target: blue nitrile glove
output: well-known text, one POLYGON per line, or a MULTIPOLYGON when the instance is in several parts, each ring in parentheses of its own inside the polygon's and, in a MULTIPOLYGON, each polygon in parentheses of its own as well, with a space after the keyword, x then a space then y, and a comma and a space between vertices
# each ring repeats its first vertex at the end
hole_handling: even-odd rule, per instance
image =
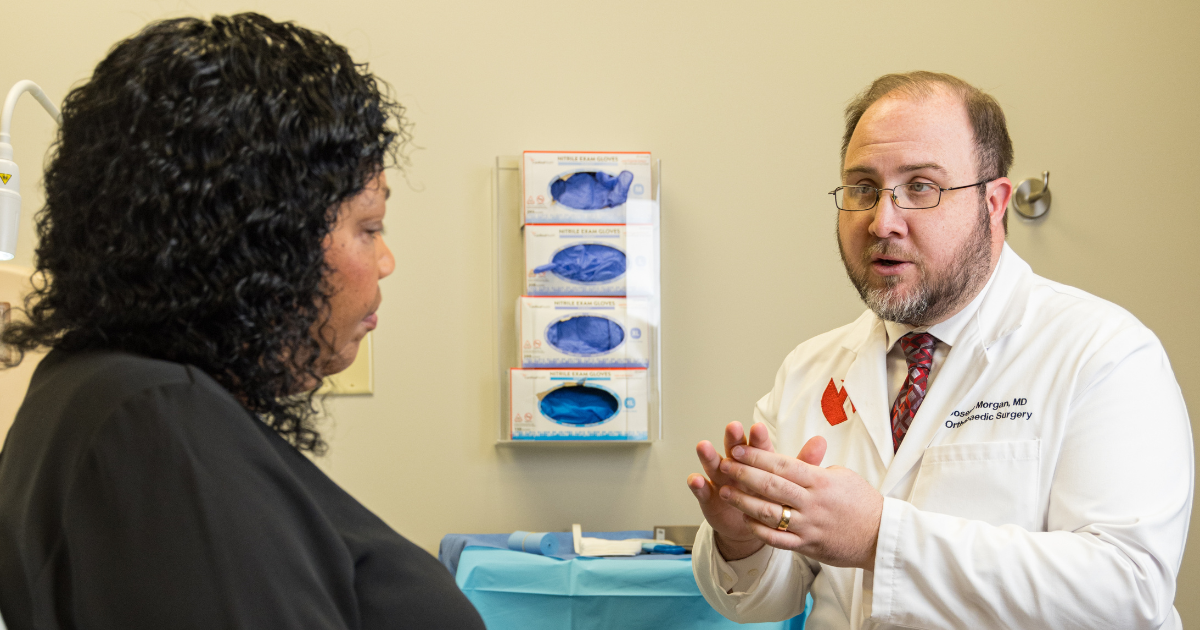
POLYGON ((540 401, 539 408, 544 416, 558 423, 576 426, 584 426, 602 423, 617 414, 619 410, 619 401, 610 393, 602 389, 583 385, 578 386, 565 386, 550 392, 540 401))
POLYGON ((573 282, 582 283, 598 283, 610 281, 621 276, 626 270, 626 255, 618 249, 603 244, 583 243, 562 250, 556 253, 549 264, 539 266, 534 269, 535 273, 551 272, 560 277, 573 282))
POLYGON ((602 354, 610 351, 621 344, 625 335, 624 330, 615 322, 603 317, 587 315, 580 315, 557 321, 549 326, 545 334, 547 342, 564 353, 585 356, 602 354))
POLYGON ((558 179, 551 183, 550 192, 555 201, 567 207, 582 210, 595 210, 618 206, 626 202, 634 177, 630 171, 622 171, 619 175, 613 176, 604 172, 578 172, 565 179, 558 179))

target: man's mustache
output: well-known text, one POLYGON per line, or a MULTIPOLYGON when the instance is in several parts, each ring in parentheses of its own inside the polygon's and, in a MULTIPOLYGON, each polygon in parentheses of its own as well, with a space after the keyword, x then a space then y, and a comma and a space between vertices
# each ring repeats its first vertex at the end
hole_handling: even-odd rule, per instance
POLYGON ((923 263, 922 257, 914 251, 909 251, 904 247, 894 241, 886 239, 880 239, 864 250, 863 257, 863 263, 869 265, 874 257, 883 257, 909 261, 919 266, 923 263))

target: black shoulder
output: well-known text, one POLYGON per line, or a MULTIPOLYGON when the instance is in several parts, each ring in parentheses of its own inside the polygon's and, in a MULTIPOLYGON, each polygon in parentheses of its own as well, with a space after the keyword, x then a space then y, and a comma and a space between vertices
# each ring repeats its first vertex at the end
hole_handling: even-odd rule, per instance
POLYGON ((110 399, 119 400, 144 389, 174 383, 187 383, 195 380, 186 365, 126 353, 104 352, 63 353, 54 350, 39 365, 32 378, 26 399, 51 397, 56 398, 84 396, 93 404, 110 399))
POLYGON ((30 386, 5 443, 5 467, 40 468, 39 459, 52 455, 65 467, 86 449, 94 437, 122 406, 144 397, 148 392, 188 390, 208 401, 228 404, 232 408, 240 407, 232 396, 204 373, 190 366, 123 353, 109 352, 65 353, 53 350, 39 365, 31 379, 30 386))

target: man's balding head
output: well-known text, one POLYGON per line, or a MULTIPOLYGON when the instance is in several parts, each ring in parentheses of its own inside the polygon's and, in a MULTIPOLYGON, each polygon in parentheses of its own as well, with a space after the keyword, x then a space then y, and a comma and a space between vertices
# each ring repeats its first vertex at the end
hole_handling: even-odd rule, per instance
POLYGON ((843 166, 850 141, 855 129, 866 110, 883 98, 901 97, 915 99, 924 99, 940 91, 946 91, 957 96, 964 105, 974 134, 975 150, 979 182, 1007 176, 1013 160, 1013 150, 1003 111, 996 99, 962 80, 949 74, 920 71, 899 74, 888 74, 878 78, 849 104, 845 111, 846 123, 841 152, 843 166))

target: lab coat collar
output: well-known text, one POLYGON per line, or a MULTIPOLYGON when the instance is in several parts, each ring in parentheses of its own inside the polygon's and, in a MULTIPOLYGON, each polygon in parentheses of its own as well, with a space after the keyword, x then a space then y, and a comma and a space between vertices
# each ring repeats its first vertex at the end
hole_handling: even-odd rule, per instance
POLYGON ((844 387, 849 393, 887 471, 879 489, 885 495, 901 481, 919 460, 941 425, 938 420, 952 411, 963 395, 967 394, 988 364, 987 350, 997 341, 1020 327, 1028 297, 1028 279, 1032 274, 1031 268, 1005 243, 996 269, 980 294, 962 311, 945 322, 931 327, 930 332, 936 336, 941 332, 952 349, 947 358, 898 451, 893 453, 891 434, 890 403, 887 399, 886 352, 899 336, 890 339, 887 323, 868 310, 858 320, 843 340, 842 346, 856 355, 847 372, 844 387))
POLYGON ((989 282, 992 286, 981 293, 980 304, 974 318, 979 331, 979 336, 985 351, 989 349, 998 341, 1018 329, 1021 325, 1024 318, 1029 297, 1030 280, 1034 275, 1030 266, 1022 259, 1005 242, 997 268, 989 282))

